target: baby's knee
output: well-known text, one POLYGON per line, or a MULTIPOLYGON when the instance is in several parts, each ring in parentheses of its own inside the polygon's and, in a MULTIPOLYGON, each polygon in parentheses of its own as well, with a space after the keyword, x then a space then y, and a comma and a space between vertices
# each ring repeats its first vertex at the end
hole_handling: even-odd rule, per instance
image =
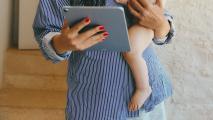
POLYGON ((132 59, 137 58, 141 58, 141 57, 143 53, 142 52, 134 51, 131 51, 127 52, 123 52, 123 56, 126 58, 131 58, 132 59))
POLYGON ((130 29, 130 30, 133 34, 135 32, 140 34, 141 35, 142 35, 146 37, 146 36, 152 38, 154 37, 154 31, 151 29, 145 27, 138 24, 133 25, 130 29))

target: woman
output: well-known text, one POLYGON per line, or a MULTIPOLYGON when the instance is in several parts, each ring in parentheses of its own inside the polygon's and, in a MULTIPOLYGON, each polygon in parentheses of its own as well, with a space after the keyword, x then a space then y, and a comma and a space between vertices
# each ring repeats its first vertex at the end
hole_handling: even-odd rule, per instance
MULTIPOLYGON (((100 26, 80 34, 78 32, 84 27, 88 25, 90 21, 88 18, 80 22, 73 26, 69 27, 68 26, 62 15, 62 7, 66 5, 83 5, 104 6, 102 5, 119 6, 112 0, 40 0, 33 27, 34 29, 36 39, 40 46, 42 52, 46 58, 56 63, 63 60, 68 59, 68 81, 67 79, 68 87, 66 113, 66 120, 120 120, 133 119, 148 120, 155 119, 156 116, 159 119, 165 119, 163 101, 169 96, 171 96, 172 92, 171 86, 169 81, 151 46, 144 51, 144 57, 147 63, 149 74, 150 85, 152 89, 152 93, 141 109, 133 112, 128 110, 128 103, 135 87, 132 75, 128 65, 123 58, 122 54, 120 52, 98 51, 86 51, 84 50, 102 41, 107 35, 101 34, 94 36, 94 34, 100 31, 100 26), (159 116, 155 113, 161 113, 159 116)), ((174 33, 173 30, 172 18, 168 13, 163 13, 161 8, 155 5, 148 4, 147 0, 138 0, 141 3, 146 3, 145 5, 146 15, 140 16, 138 12, 143 13, 139 8, 136 0, 130 0, 129 8, 134 16, 139 19, 139 24, 140 24, 155 31, 155 38, 152 40, 157 44, 164 44, 171 40, 174 33), (161 38, 164 37, 161 41, 156 38, 161 38), (169 29, 169 24, 170 26, 170 32, 169 29)), ((131 24, 131 19, 132 15, 126 11, 129 25, 131 24)))

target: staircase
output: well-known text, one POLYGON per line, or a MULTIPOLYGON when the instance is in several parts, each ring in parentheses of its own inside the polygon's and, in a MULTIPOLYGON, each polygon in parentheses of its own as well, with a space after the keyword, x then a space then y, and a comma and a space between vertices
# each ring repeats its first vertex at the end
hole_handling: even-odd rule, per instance
POLYGON ((51 63, 51 62, 46 60, 42 55, 39 50, 26 50, 22 51, 12 48, 7 50, 4 67, 4 74, 3 87, 0 91, 0 120, 64 120, 65 113, 66 97, 66 93, 67 87, 66 83, 67 65, 66 61, 56 64, 51 63))

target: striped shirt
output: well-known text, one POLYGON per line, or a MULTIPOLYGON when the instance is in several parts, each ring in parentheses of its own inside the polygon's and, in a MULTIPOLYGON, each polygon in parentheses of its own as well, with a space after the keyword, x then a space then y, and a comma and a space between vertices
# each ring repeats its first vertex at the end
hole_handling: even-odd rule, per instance
MULTIPOLYGON (((52 61, 55 63, 59 62, 63 60, 68 59, 68 75, 67 80, 68 88, 67 99, 67 103, 65 111, 67 120, 126 120, 127 117, 134 117, 139 116, 139 110, 132 112, 128 111, 128 103, 134 91, 134 87, 135 87, 132 73, 127 63, 120 52, 104 51, 68 51, 63 54, 56 54, 56 53, 51 44, 51 40, 53 36, 60 33, 64 18, 62 14, 62 7, 70 4, 69 0, 40 0, 34 22, 33 27, 36 39, 45 58, 52 61)), ((141 110, 150 111, 158 104, 164 100, 168 97, 172 95, 172 89, 170 81, 158 59, 151 45, 145 50, 144 55, 143 55, 147 63, 149 74, 150 85, 152 88, 152 92, 151 96, 147 99, 141 110)), ((106 5, 116 5, 112 0, 108 0, 106 5)), ((167 17, 171 24, 172 22, 172 18, 168 13, 166 17, 167 17)))

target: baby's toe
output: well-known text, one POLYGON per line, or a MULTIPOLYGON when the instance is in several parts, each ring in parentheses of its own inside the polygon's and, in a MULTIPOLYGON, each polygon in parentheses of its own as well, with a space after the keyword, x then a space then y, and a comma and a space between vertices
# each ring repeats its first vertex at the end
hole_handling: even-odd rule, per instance
POLYGON ((137 109, 137 104, 135 104, 134 107, 133 111, 136 111, 137 109))
POLYGON ((136 110, 139 110, 139 105, 137 105, 136 108, 136 110))
POLYGON ((132 111, 133 107, 132 108, 132 103, 130 102, 128 106, 129 111, 132 111))

